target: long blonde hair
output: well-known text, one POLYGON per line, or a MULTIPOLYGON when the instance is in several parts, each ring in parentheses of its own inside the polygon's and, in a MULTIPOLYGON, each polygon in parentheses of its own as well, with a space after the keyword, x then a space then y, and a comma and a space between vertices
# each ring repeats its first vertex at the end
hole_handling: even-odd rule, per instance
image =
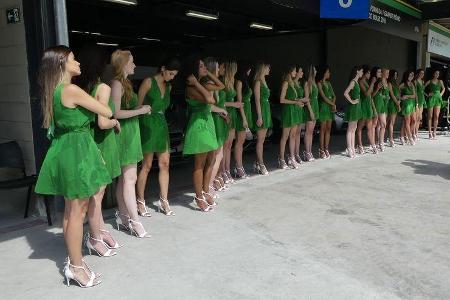
POLYGON ((224 79, 224 83, 226 90, 232 90, 234 86, 235 78, 235 76, 237 72, 237 63, 233 61, 228 61, 230 62, 225 62, 224 67, 225 65, 224 79))
POLYGON ((46 49, 41 60, 41 64, 38 78, 38 82, 41 89, 41 104, 43 116, 43 127, 48 129, 53 121, 54 114, 53 111, 53 97, 57 85, 61 83, 64 75, 65 65, 71 52, 72 52, 70 48, 60 45, 62 46, 57 46, 46 49))
POLYGON ((125 102, 128 103, 132 97, 133 88, 130 80, 124 76, 124 69, 126 65, 127 65, 129 61, 131 56, 131 52, 127 50, 122 50, 118 49, 113 52, 111 56, 111 63, 113 67, 114 71, 114 79, 118 80, 122 85, 124 93, 123 94, 125 102))
POLYGON ((297 94, 295 87, 295 83, 294 80, 293 80, 291 75, 293 71, 297 69, 296 66, 290 66, 290 67, 286 69, 283 73, 282 78, 282 84, 285 82, 287 82, 289 87, 293 88, 293 90, 295 93, 296 96, 297 94))
POLYGON ((313 85, 316 84, 315 67, 312 65, 310 65, 308 73, 308 79, 307 81, 310 88, 312 88, 313 85))
POLYGON ((255 83, 260 80, 265 69, 265 68, 269 65, 263 62, 258 62, 255 67, 255 71, 253 81, 253 83, 255 83))

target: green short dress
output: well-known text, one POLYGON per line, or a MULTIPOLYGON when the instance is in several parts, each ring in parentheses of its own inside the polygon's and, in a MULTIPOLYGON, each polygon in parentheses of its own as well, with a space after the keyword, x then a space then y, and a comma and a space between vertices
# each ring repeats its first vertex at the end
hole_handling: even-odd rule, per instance
MULTIPOLYGON (((299 106, 295 104, 281 104, 281 127, 284 128, 290 128, 296 126, 300 124, 299 110, 299 106)), ((297 92, 294 85, 288 84, 285 97, 288 100, 294 101, 298 101, 298 97, 297 92)))
MULTIPOLYGON (((322 99, 321 99, 319 103, 319 121, 321 122, 330 121, 334 120, 334 114, 332 111, 332 106, 331 106, 322 99)), ((334 97, 335 95, 330 82, 326 81, 325 80, 322 84, 322 89, 325 96, 331 101, 334 97)))
MULTIPOLYGON (((226 109, 228 113, 228 115, 230 119, 230 123, 228 125, 230 130, 231 129, 235 129, 236 127, 238 110, 236 107, 232 107, 228 106, 226 109)), ((227 90, 225 89, 226 98, 225 102, 235 102, 236 92, 237 91, 233 88, 229 90, 227 90)))
MULTIPOLYGON (((369 120, 373 118, 374 117, 374 113, 373 111, 371 95, 369 95, 365 96, 361 89, 360 97, 361 107, 361 119, 364 120, 369 120)), ((369 84, 365 81, 360 81, 360 85, 362 85, 365 87, 366 91, 370 88, 369 84)))
MULTIPOLYGON (((109 129, 103 129, 99 128, 98 123, 98 115, 95 119, 95 122, 91 123, 91 127, 93 136, 96 143, 101 152, 107 168, 112 179, 117 177, 121 175, 121 170, 119 150, 116 137, 116 134, 113 128, 109 129)), ((115 106, 113 101, 110 98, 108 104, 114 115, 115 111, 115 106)), ((90 95, 95 98, 96 92, 99 84, 96 85, 90 95)))
MULTIPOLYGON (((301 99, 305 97, 304 88, 299 83, 295 83, 295 86, 298 98, 301 99)), ((300 124, 305 124, 305 106, 303 107, 298 107, 299 120, 300 124)))
POLYGON ((219 148, 216 135, 215 127, 211 112, 211 105, 206 103, 201 102, 195 99, 187 99, 189 119, 186 129, 183 150, 183 155, 198 154, 213 151, 219 148))
MULTIPOLYGON (((242 100, 244 113, 246 118, 249 129, 252 130, 254 129, 254 125, 252 109, 251 98, 253 93, 251 88, 247 87, 243 93, 242 100)), ((239 131, 245 131, 246 129, 245 127, 244 129, 242 117, 239 111, 237 112, 236 125, 236 130, 239 131)))
MULTIPOLYGON (((402 114, 405 116, 407 116, 415 112, 416 108, 416 100, 414 99, 409 98, 405 100, 402 100, 401 106, 402 108, 402 114)), ((407 85, 405 85, 401 90, 401 95, 403 96, 414 95, 414 93, 413 88, 407 85)))
POLYGON ((430 81, 429 85, 430 87, 430 92, 431 96, 428 99, 427 109, 428 108, 441 107, 442 103, 441 88, 440 82, 434 83, 430 81))
POLYGON ((263 122, 261 127, 257 126, 256 121, 257 123, 257 119, 256 110, 255 113, 254 122, 254 127, 256 130, 263 129, 267 129, 272 127, 272 123, 271 110, 269 99, 270 95, 270 90, 265 83, 261 82, 260 83, 260 100, 261 114, 262 120, 263 122))
POLYGON ((377 112, 377 114, 386 114, 387 112, 387 102, 385 98, 386 98, 386 91, 389 92, 388 88, 383 86, 383 87, 380 88, 373 98, 375 107, 377 112))
MULTIPOLYGON (((219 113, 212 113, 212 115, 214 123, 218 147, 219 147, 223 146, 228 137, 229 132, 229 128, 228 125, 223 117, 221 117, 219 113)), ((217 101, 216 106, 220 108, 225 109, 226 94, 224 90, 220 90, 217 94, 217 101)))
MULTIPOLYGON (((394 100, 390 97, 389 100, 387 107, 387 113, 390 115, 398 114, 400 111, 397 106, 394 100)), ((392 84, 392 87, 393 93, 397 101, 401 101, 400 98, 400 92, 399 88, 397 84, 392 84)))
POLYGON ((426 108, 427 106, 426 100, 425 97, 424 86, 423 82, 416 81, 416 93, 418 100, 418 104, 419 108, 426 108))
MULTIPOLYGON (((310 103, 311 107, 315 120, 320 120, 320 110, 318 100, 318 89, 317 84, 314 83, 310 91, 310 103)), ((311 118, 310 113, 307 107, 305 105, 304 110, 304 118, 305 122, 312 121, 311 118)))
POLYGON ((168 124, 165 117, 165 113, 170 104, 170 97, 171 85, 166 82, 165 85, 165 92, 163 96, 156 80, 153 76, 151 79, 151 86, 144 98, 143 105, 150 105, 152 110, 150 114, 139 115, 140 132, 142 151, 144 154, 149 153, 163 153, 169 151, 170 145, 170 141, 168 124))
MULTIPOLYGON (((131 165, 140 162, 143 158, 140 133, 139 120, 139 116, 119 120, 121 124, 121 130, 117 137, 118 142, 121 166, 131 165)), ((130 100, 126 101, 122 96, 121 103, 121 110, 132 110, 136 109, 138 103, 138 99, 137 95, 133 92, 130 100)))
POLYGON ((35 189, 35 193, 46 195, 59 195, 69 200, 80 199, 86 199, 97 193, 101 187, 111 183, 111 176, 102 157, 101 153, 96 144, 91 134, 90 125, 95 118, 95 114, 79 106, 72 108, 65 107, 61 101, 61 93, 65 84, 59 84, 55 89, 53 96, 53 123, 49 130, 49 135, 52 139, 51 143, 41 168, 35 189))
MULTIPOLYGON (((361 102, 359 101, 357 102, 359 103, 355 104, 348 103, 345 114, 344 120, 350 122, 357 121, 361 119, 362 118, 361 107, 361 102)), ((360 87, 358 82, 354 80, 354 86, 352 90, 351 90, 349 94, 353 101, 354 100, 360 100, 360 87)))

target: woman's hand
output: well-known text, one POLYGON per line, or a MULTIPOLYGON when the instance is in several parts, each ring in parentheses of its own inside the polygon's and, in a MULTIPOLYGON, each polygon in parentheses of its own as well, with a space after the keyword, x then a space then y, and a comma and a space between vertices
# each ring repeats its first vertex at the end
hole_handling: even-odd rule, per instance
POLYGON ((140 114, 146 114, 151 112, 151 107, 148 105, 144 105, 140 107, 139 110, 140 114))
POLYGON ((263 121, 261 117, 258 117, 257 122, 256 120, 256 124, 259 128, 260 127, 263 125, 263 121))
POLYGON ((114 130, 116 134, 120 133, 121 129, 121 127, 120 122, 116 119, 111 119, 116 122, 115 127, 114 125, 114 130))

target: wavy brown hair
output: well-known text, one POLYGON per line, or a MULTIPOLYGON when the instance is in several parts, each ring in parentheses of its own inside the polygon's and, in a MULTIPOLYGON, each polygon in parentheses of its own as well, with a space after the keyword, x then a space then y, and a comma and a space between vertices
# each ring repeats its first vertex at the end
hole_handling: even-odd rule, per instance
POLYGON ((61 45, 47 48, 44 52, 41 62, 38 79, 38 82, 41 89, 41 104, 43 116, 43 128, 49 128, 53 120, 53 98, 55 90, 58 84, 62 82, 65 69, 65 65, 72 50, 66 46, 61 45))
POLYGON ((132 97, 133 88, 130 80, 124 76, 124 69, 129 60, 132 55, 130 51, 126 50, 122 50, 118 49, 113 52, 111 56, 111 63, 113 67, 114 73, 114 79, 118 80, 122 85, 124 91, 123 96, 126 104, 128 103, 132 97))

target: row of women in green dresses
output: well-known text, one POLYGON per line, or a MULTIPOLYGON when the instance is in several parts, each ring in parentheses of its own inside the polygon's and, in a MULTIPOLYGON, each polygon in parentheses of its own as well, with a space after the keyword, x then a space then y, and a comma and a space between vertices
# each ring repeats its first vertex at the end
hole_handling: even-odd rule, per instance
MULTIPOLYGON (((52 142, 42 166, 36 187, 36 192, 42 194, 61 195, 68 199, 84 199, 96 193, 100 187, 108 184, 116 177, 120 175, 122 166, 138 163, 143 157, 143 153, 169 151, 169 133, 165 113, 170 103, 170 84, 166 82, 166 92, 162 96, 156 80, 152 77, 152 84, 143 102, 153 108, 151 114, 121 120, 121 131, 117 135, 113 129, 101 130, 96 124, 95 114, 81 107, 67 108, 61 103, 61 92, 65 85, 59 84, 54 90, 52 142)), ((227 109, 231 121, 228 125, 220 115, 211 113, 211 105, 194 99, 187 99, 189 120, 187 125, 183 153, 187 155, 214 151, 223 145, 231 128, 241 131, 245 130, 241 116, 237 109, 229 107, 227 109)), ((271 111, 269 101, 270 91, 266 84, 260 83, 260 97, 262 126, 256 126, 256 116, 251 103, 252 89, 245 89, 243 97, 243 107, 249 128, 254 130, 272 127, 271 111)), ((354 99, 361 99, 359 103, 349 105, 346 114, 346 121, 374 118, 370 96, 365 97, 361 95, 359 83, 356 82, 350 96, 354 99)), ((308 109, 290 104, 282 106, 282 127, 292 127, 310 121, 312 117, 308 109)), ((318 101, 318 88, 315 84, 311 87, 310 96, 312 112, 316 120, 332 120, 333 116, 330 105, 318 101)), ((373 98, 377 113, 399 113, 394 102, 390 100, 388 86, 383 86, 373 98)), ((440 85, 430 82, 431 96, 426 103, 422 84, 417 84, 416 89, 419 105, 430 108, 441 105, 440 85)), ((225 102, 235 102, 236 91, 221 90, 218 96, 217 106, 225 109, 225 102)), ((304 90, 301 85, 295 84, 288 87, 286 98, 290 100, 297 100, 304 97, 304 90)), ((402 101, 401 114, 407 115, 415 111, 415 98, 402 101)), ((138 104, 137 94, 133 93, 129 102, 122 99, 121 108, 127 110, 135 109, 138 104)), ((393 91, 395 96, 414 94, 411 87, 405 86, 402 92, 394 84, 393 91)), ((331 86, 327 81, 322 86, 324 94, 331 99, 334 95, 331 86)), ((114 113, 114 102, 109 100, 109 106, 114 113)), ((95 97, 97 85, 91 93, 95 97)))
MULTIPOLYGON (((102 130, 97 126, 96 115, 82 107, 70 108, 65 107, 61 101, 61 92, 64 87, 63 83, 57 86, 54 93, 53 104, 54 134, 52 134, 52 141, 41 169, 35 191, 40 194, 61 195, 68 199, 85 199, 95 194, 99 188, 108 184, 121 174, 121 167, 137 163, 143 159, 143 153, 152 152, 166 152, 169 148, 169 135, 167 123, 164 114, 170 102, 170 86, 167 82, 166 94, 162 96, 155 79, 152 79, 152 87, 145 96, 144 103, 152 106, 152 113, 141 117, 137 116, 120 120, 121 130, 117 135, 113 129, 102 130)), ((126 110, 136 109, 138 104, 138 96, 134 92, 129 101, 121 100, 121 109, 126 110)), ((115 108, 114 102, 110 99, 109 106, 114 114, 115 108)), ((98 84, 90 94, 95 97, 98 84)))
POLYGON ((414 88, 416 93, 418 108, 427 108, 440 107, 442 104, 442 98, 440 94, 440 87, 439 82, 437 83, 430 82, 430 93, 431 95, 426 102, 423 83, 417 82, 415 86, 404 85, 401 90, 398 85, 392 83, 392 90, 395 97, 398 101, 401 101, 400 111, 392 98, 391 100, 389 87, 383 85, 373 97, 373 101, 376 111, 373 110, 372 103, 372 95, 365 96, 361 91, 360 84, 364 85, 365 89, 369 89, 369 85, 366 81, 362 81, 359 83, 355 81, 355 85, 350 94, 351 98, 361 100, 356 104, 348 104, 344 120, 349 121, 368 120, 373 118, 378 114, 400 114, 406 117, 416 111, 416 99, 412 98, 401 100, 401 96, 414 95, 414 88))
MULTIPOLYGON (((225 107, 225 102, 236 102, 236 89, 224 90, 217 92, 217 101, 215 105, 219 108, 226 109, 229 117, 229 123, 221 116, 216 113, 211 113, 211 104, 207 104, 194 99, 187 99, 189 119, 186 131, 183 149, 183 154, 195 154, 209 152, 221 148, 227 139, 230 129, 235 129, 238 131, 246 131, 243 123, 243 119, 238 109, 233 107, 225 107)), ((255 130, 268 128, 272 128, 272 120, 269 99, 270 95, 270 91, 266 84, 261 82, 260 89, 260 94, 261 114, 263 123, 260 127, 255 124, 257 119, 254 108, 252 110, 252 98, 253 92, 251 88, 244 89, 242 99, 244 112, 249 129, 255 130)))
MULTIPOLYGON (((309 95, 311 111, 306 106, 302 107, 294 104, 283 104, 281 111, 281 126, 284 128, 288 128, 303 124, 309 121, 317 121, 321 122, 330 121, 334 119, 333 109, 329 104, 324 101, 319 101, 319 90, 317 84, 311 84, 309 95)), ((293 84, 289 84, 285 96, 287 100, 298 101, 306 96, 303 86, 295 82, 293 84)), ((325 96, 331 101, 334 97, 334 92, 329 81, 323 81, 321 84, 322 90, 325 96)))

